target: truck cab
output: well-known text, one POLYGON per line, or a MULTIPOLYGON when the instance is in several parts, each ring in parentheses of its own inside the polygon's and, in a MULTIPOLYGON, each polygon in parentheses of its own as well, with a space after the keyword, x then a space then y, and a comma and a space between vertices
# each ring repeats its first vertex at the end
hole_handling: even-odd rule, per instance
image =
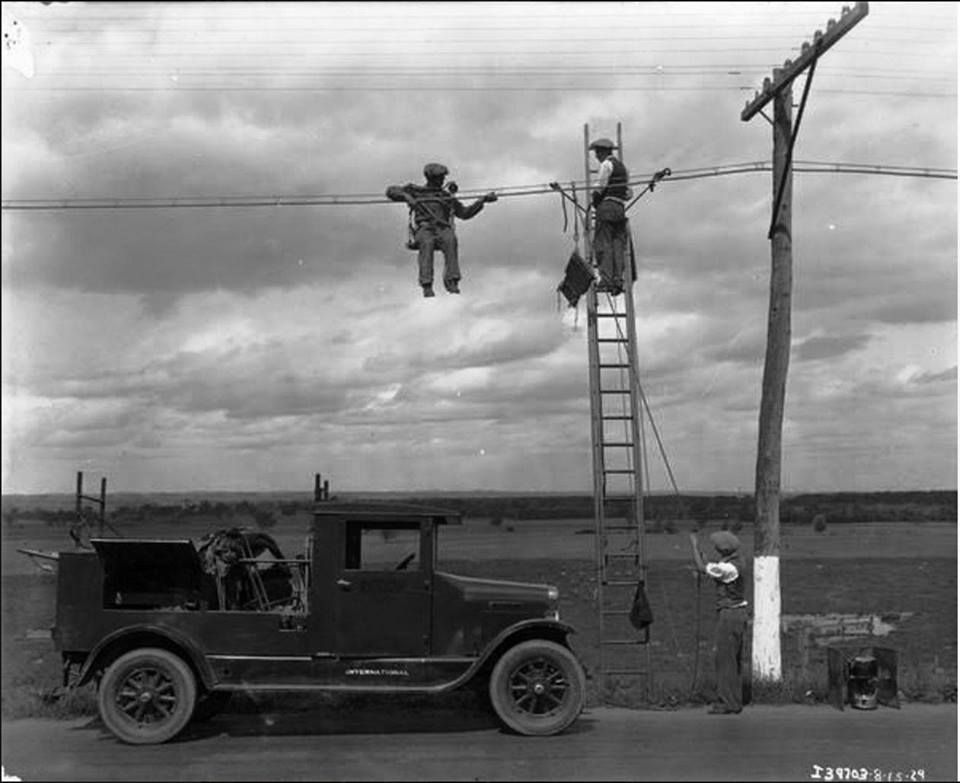
POLYGON ((257 558, 251 547, 225 564, 212 556, 212 548, 189 540, 92 539, 93 552, 60 552, 54 640, 64 659, 64 680, 77 685, 98 680, 98 704, 103 722, 119 739, 134 744, 160 743, 174 737, 188 722, 215 715, 234 691, 310 691, 440 693, 481 683, 488 691, 493 709, 507 728, 526 735, 551 735, 565 730, 583 710, 586 676, 567 640, 574 629, 558 619, 558 592, 553 586, 458 576, 438 568, 438 542, 443 528, 463 523, 455 512, 400 504, 317 502, 303 550, 290 557, 257 558))

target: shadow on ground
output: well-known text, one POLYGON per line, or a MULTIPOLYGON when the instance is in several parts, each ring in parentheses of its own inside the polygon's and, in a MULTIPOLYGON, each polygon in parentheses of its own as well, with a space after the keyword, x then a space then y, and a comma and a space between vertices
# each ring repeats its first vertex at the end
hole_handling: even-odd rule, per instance
MULTIPOLYGON (((514 734, 500 723, 488 703, 480 696, 456 693, 437 697, 385 695, 369 695, 336 698, 314 699, 313 703, 297 698, 297 702, 286 707, 276 696, 258 699, 248 694, 236 694, 225 711, 207 721, 189 724, 172 742, 177 743, 201 740, 225 735, 230 737, 363 734, 445 733, 495 730, 507 735, 514 734)), ((580 734, 592 730, 592 719, 583 714, 564 734, 580 734)), ((107 732, 99 718, 95 717, 78 726, 75 730, 107 732)))
POLYGON ((348 708, 336 705, 322 705, 290 711, 260 708, 254 711, 231 709, 203 723, 189 725, 178 739, 184 741, 225 734, 232 736, 330 735, 335 734, 438 733, 496 729, 500 725, 492 711, 480 705, 466 707, 442 702, 430 703, 395 697, 366 698, 364 705, 352 705, 348 708))
MULTIPOLYGON (((481 697, 468 694, 454 694, 436 697, 385 695, 378 694, 344 697, 258 696, 253 694, 237 693, 223 712, 203 722, 192 722, 172 741, 183 742, 223 735, 234 736, 257 736, 420 733, 458 732, 500 729, 501 725, 490 707, 481 697)), ((106 731, 99 718, 93 718, 78 728, 106 731)))

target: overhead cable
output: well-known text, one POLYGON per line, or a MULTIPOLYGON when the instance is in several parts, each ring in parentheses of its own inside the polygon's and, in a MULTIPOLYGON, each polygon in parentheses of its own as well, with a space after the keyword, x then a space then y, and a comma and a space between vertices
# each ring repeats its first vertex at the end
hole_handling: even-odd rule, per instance
MULTIPOLYGON (((190 196, 149 198, 123 197, 4 199, 1 206, 4 211, 52 211, 75 210, 211 208, 246 207, 335 206, 354 206, 393 203, 382 194, 353 194, 280 195, 266 196, 190 196)), ((837 174, 841 173, 957 180, 957 169, 811 161, 795 161, 792 168, 797 173, 837 174)), ((768 161, 751 162, 681 170, 676 168, 665 183, 750 173, 770 171, 773 165, 768 161)), ((550 183, 493 188, 501 198, 521 197, 556 193, 550 183)), ((630 183, 632 187, 645 186, 656 172, 632 176, 630 183)), ((479 197, 492 189, 460 190, 458 195, 464 198, 479 197)), ((584 184, 581 180, 576 187, 583 188, 584 184)))
MULTIPOLYGON (((173 83, 161 86, 91 86, 7 87, 8 92, 28 93, 39 92, 154 92, 183 93, 206 92, 315 92, 498 92, 596 92, 601 89, 613 92, 696 92, 753 91, 755 87, 747 85, 702 85, 696 86, 652 85, 648 86, 603 84, 599 85, 538 85, 534 84, 491 86, 459 85, 346 85, 308 86, 247 85, 242 86, 224 85, 189 86, 173 83)), ((958 93, 903 90, 871 90, 819 88, 819 93, 871 96, 886 96, 916 98, 939 98, 956 99, 958 93)))

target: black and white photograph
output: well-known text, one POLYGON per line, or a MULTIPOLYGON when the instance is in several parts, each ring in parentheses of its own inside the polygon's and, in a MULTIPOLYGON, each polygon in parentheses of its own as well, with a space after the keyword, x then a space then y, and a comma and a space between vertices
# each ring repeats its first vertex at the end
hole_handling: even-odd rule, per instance
POLYGON ((478 780, 957 781, 958 4, 953 2, 276 2, 32 0, 2 3, 2 347, 0 757, 3 781, 478 780))

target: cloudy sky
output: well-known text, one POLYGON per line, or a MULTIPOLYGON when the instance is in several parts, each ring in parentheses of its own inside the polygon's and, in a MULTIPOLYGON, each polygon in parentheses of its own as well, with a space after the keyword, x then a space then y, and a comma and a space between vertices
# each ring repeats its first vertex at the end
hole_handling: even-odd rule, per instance
MULTIPOLYGON (((772 130, 765 117, 739 118, 764 78, 842 11, 842 3, 3 3, 3 492, 71 492, 76 470, 107 478, 112 491, 235 489, 308 491, 320 471, 336 490, 588 490, 592 486, 585 312, 558 306, 556 289, 575 241, 557 196, 544 185, 584 179, 583 135, 623 136, 624 159, 638 183, 665 166, 675 173, 629 213, 640 268, 635 290, 641 381, 681 491, 752 491, 769 290, 771 181, 772 130), (418 182, 425 162, 444 162, 466 196, 497 189, 503 197, 459 228, 463 295, 421 298, 413 253, 405 249, 406 208, 382 199, 386 185, 418 182)), ((794 155, 796 162, 863 166, 861 173, 797 172, 794 182, 793 332, 783 435, 783 488, 792 491, 956 488, 957 468, 957 4, 874 2, 867 16, 817 64, 794 155), (917 176, 922 169, 946 171, 953 177, 917 176)), ((671 488, 657 449, 649 448, 652 489, 671 488)))

